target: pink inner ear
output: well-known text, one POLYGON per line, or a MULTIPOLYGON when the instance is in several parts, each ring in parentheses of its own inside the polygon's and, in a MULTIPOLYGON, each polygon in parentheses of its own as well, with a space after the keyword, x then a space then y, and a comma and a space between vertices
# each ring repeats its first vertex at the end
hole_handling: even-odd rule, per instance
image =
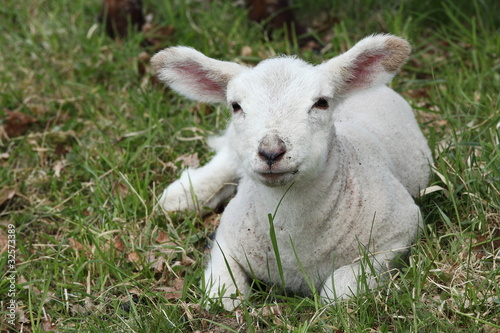
POLYGON ((225 87, 222 86, 221 83, 212 78, 209 71, 205 69, 197 63, 189 61, 183 63, 176 66, 175 69, 183 75, 188 80, 192 82, 191 85, 201 90, 201 92, 210 95, 225 96, 225 87))
POLYGON ((348 87, 348 90, 368 87, 372 82, 376 74, 381 70, 379 65, 382 61, 386 55, 384 51, 372 54, 363 54, 359 55, 356 59, 351 65, 349 69, 351 76, 346 82, 348 87))

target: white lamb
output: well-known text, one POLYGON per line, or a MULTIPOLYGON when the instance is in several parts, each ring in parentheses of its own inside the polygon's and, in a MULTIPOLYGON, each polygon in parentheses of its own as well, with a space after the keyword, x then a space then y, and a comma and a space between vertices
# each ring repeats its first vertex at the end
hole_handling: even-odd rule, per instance
POLYGON ((220 138, 216 154, 210 162, 201 168, 185 170, 180 179, 168 186, 160 199, 160 205, 167 211, 194 209, 199 205, 214 208, 234 193, 237 182, 237 192, 223 212, 205 275, 205 289, 210 298, 220 298, 224 307, 229 310, 239 305, 251 291, 251 277, 282 286, 292 292, 308 295, 317 290, 325 304, 377 286, 378 277, 389 269, 396 256, 406 252, 414 240, 422 223, 420 212, 413 199, 427 184, 430 171, 431 153, 408 103, 386 85, 409 57, 410 47, 406 40, 390 35, 375 35, 363 39, 347 52, 315 67, 294 57, 279 57, 266 60, 252 68, 229 62, 214 60, 189 47, 172 47, 157 53, 151 62, 160 80, 188 98, 209 103, 227 103, 232 110, 232 118, 224 135, 220 138), (268 216, 275 213, 272 229, 268 216), (365 284, 359 278, 363 273, 365 284))

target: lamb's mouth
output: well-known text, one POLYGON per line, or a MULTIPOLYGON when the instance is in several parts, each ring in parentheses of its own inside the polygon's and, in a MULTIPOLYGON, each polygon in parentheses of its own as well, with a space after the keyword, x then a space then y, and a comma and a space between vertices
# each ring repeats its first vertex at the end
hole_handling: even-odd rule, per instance
POLYGON ((297 170, 285 172, 279 172, 271 170, 267 172, 261 172, 257 173, 262 182, 269 186, 276 186, 283 185, 289 182, 299 171, 297 170))
POLYGON ((294 175, 298 173, 299 171, 297 170, 284 172, 271 171, 273 170, 266 172, 261 172, 258 174, 266 178, 278 178, 282 176, 290 174, 290 175, 294 175))

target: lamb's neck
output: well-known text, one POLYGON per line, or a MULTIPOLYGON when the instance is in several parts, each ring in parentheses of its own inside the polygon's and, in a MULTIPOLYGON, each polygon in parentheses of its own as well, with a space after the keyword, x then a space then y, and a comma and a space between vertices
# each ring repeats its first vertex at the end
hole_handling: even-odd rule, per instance
POLYGON ((328 154, 325 168, 309 179, 303 179, 295 183, 286 186, 275 188, 270 188, 263 185, 258 191, 259 196, 255 198, 259 203, 255 206, 263 208, 261 213, 273 213, 277 210, 275 225, 282 223, 289 225, 294 222, 305 227, 309 227, 308 223, 321 223, 327 220, 325 217, 330 215, 336 210, 339 203, 344 196, 348 181, 347 177, 349 165, 348 156, 346 153, 344 145, 336 141, 332 146, 328 154))

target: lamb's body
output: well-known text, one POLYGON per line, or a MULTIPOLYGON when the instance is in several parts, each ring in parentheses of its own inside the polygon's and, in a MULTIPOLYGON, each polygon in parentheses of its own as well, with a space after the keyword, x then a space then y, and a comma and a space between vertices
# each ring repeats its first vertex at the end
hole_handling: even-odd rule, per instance
POLYGON ((386 86, 380 86, 359 93, 345 100, 336 110, 333 116, 338 137, 344 137, 356 147, 360 147, 368 158, 378 160, 376 165, 386 164, 393 174, 403 185, 413 197, 418 197, 419 191, 427 187, 429 175, 429 166, 432 161, 431 154, 426 141, 419 128, 410 105, 398 94, 386 86))
MULTIPOLYGON (((308 295, 312 288, 320 292, 324 300, 331 300, 357 292, 362 257, 369 261, 374 274, 384 272, 399 253, 405 252, 415 237, 421 223, 420 213, 412 198, 427 185, 431 155, 408 104, 394 91, 382 84, 406 60, 401 55, 406 44, 393 36, 377 36, 360 43, 358 48, 315 68, 297 59, 283 58, 269 60, 251 70, 201 58, 191 50, 173 49, 167 54, 160 53, 153 61, 162 78, 185 95, 208 101, 224 98, 233 106, 234 115, 215 158, 202 168, 185 172, 181 178, 168 187, 160 201, 165 210, 194 208, 189 192, 190 182, 200 201, 214 207, 232 193, 231 187, 224 184, 239 180, 238 191, 223 213, 205 277, 206 288, 211 297, 224 296, 223 305, 228 309, 240 303, 228 297, 237 291, 246 296, 250 288, 249 279, 252 275, 267 282, 281 284, 276 255, 271 239, 268 214, 278 212, 273 220, 286 289, 308 295), (196 90, 188 89, 197 82, 204 83, 196 90), (177 55, 178 51, 187 52, 182 58, 177 55), (332 72, 340 75, 331 77, 332 72)), ((368 287, 375 285, 375 280, 368 274, 368 287)))
MULTIPOLYGON (((304 276, 304 271, 320 292, 324 283, 331 275, 332 270, 347 265, 338 280, 356 270, 361 256, 376 254, 376 264, 390 266, 390 261, 399 253, 405 253, 415 237, 420 220, 419 209, 408 192, 415 194, 428 183, 430 152, 424 148, 426 144, 408 104, 390 88, 384 86, 362 92, 349 98, 335 110, 335 126, 337 135, 333 138, 328 155, 328 166, 312 180, 288 187, 268 187, 243 175, 238 186, 238 192, 225 209, 216 237, 218 245, 213 249, 211 266, 225 267, 223 252, 226 258, 233 258, 244 270, 232 266, 233 275, 241 274, 242 279, 253 274, 258 278, 271 283, 280 284, 281 280, 274 250, 270 236, 268 214, 274 212, 283 197, 282 205, 275 216, 274 225, 287 289, 307 295, 312 292, 304 276), (391 125, 390 135, 379 129, 382 123, 391 125), (395 173, 377 172, 391 168, 395 173), (368 206, 365 198, 371 198, 368 206)), ((345 296, 356 292, 357 280, 351 280, 336 284, 336 296, 345 296)), ((333 299, 334 295, 325 291, 322 295, 333 299)), ((238 138, 229 136, 230 143, 238 138)), ((211 273, 208 269, 206 279, 210 278, 211 273)))

